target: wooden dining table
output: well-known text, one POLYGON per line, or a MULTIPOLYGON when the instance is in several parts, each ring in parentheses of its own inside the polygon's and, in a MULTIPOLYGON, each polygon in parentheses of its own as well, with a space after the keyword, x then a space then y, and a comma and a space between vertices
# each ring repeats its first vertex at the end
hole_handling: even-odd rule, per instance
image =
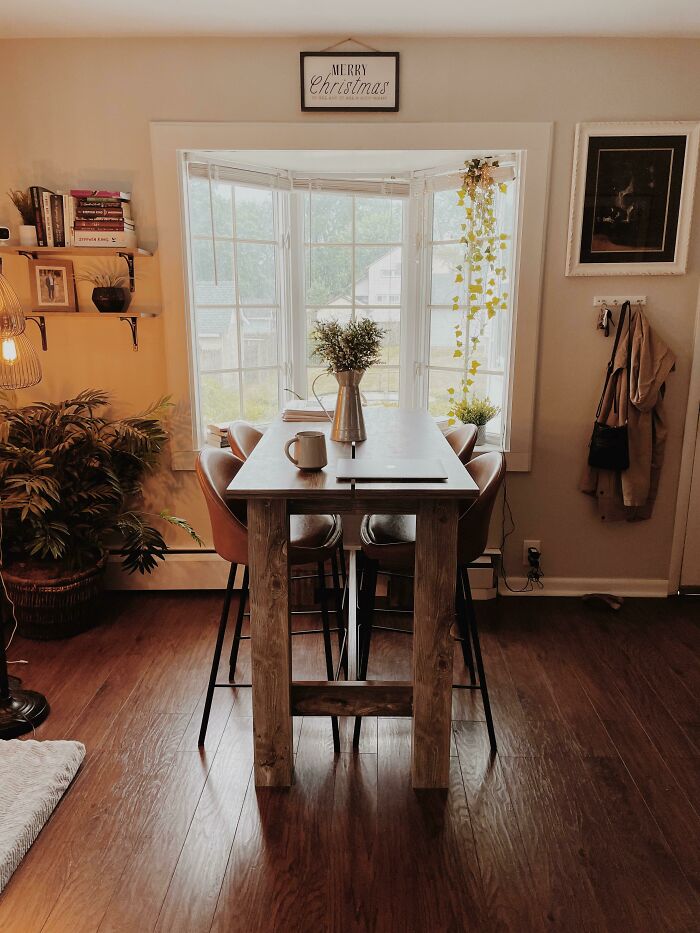
POLYGON ((427 411, 390 408, 366 408, 367 440, 350 444, 330 441, 330 422, 309 423, 274 421, 227 489, 228 498, 247 500, 249 547, 252 692, 254 740, 254 772, 256 786, 288 787, 293 781, 293 715, 412 716, 412 782, 414 788, 445 788, 449 778, 453 651, 450 627, 454 619, 457 565, 457 527, 460 503, 477 496, 478 488, 427 411), (354 552, 350 554, 349 642, 349 678, 341 681, 293 681, 292 667, 288 547, 290 514, 416 514, 416 539, 412 681, 357 681, 356 672, 355 586, 357 578, 354 552), (394 460, 401 458, 440 459, 448 479, 431 482, 369 482, 337 480, 335 464, 339 458, 394 460), (328 465, 320 472, 301 472, 284 455, 284 444, 299 431, 319 429, 326 434, 328 465))

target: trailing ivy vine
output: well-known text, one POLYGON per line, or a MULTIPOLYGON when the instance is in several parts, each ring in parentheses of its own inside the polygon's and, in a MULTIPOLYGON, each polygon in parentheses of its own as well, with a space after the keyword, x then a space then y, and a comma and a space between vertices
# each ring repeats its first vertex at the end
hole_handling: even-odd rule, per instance
POLYGON ((465 220, 461 225, 462 234, 460 242, 464 247, 464 258, 456 267, 455 284, 459 286, 451 307, 462 316, 464 300, 460 300, 460 290, 466 300, 467 333, 465 334, 460 320, 455 326, 455 359, 463 358, 467 354, 466 372, 459 387, 448 388, 450 406, 448 412, 450 425, 456 422, 455 408, 466 399, 481 363, 476 358, 476 352, 487 325, 499 312, 504 313, 508 307, 508 292, 499 293, 498 281, 506 278, 507 271, 504 252, 507 248, 507 237, 505 233, 498 234, 494 202, 496 189, 502 193, 507 192, 507 183, 494 180, 493 169, 500 167, 498 161, 491 157, 466 160, 461 186, 457 192, 458 206, 464 208, 465 220))

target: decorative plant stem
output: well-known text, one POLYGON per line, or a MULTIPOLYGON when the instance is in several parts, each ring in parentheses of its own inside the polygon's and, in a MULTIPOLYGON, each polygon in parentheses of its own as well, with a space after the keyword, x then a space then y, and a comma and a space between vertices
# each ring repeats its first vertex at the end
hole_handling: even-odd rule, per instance
POLYGON ((502 194, 507 191, 506 182, 495 182, 492 170, 500 165, 497 160, 487 156, 466 161, 461 186, 457 193, 458 206, 465 208, 465 221, 461 224, 462 234, 460 242, 464 247, 464 258, 456 267, 455 284, 459 287, 453 299, 452 307, 461 317, 466 296, 466 335, 461 320, 455 326, 455 359, 467 357, 466 371, 458 390, 453 386, 447 389, 450 398, 449 423, 454 424, 457 419, 457 407, 464 403, 477 374, 480 363, 476 358, 476 352, 487 325, 498 313, 508 311, 507 292, 499 293, 497 282, 506 278, 507 270, 504 253, 507 247, 507 235, 498 232, 494 204, 496 187, 502 194))

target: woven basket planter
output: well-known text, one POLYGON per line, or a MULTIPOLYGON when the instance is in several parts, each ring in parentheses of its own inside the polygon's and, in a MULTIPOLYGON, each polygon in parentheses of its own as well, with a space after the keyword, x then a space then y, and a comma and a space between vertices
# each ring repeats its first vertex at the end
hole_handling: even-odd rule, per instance
POLYGON ((104 584, 105 556, 93 567, 77 571, 68 572, 64 570, 57 576, 55 569, 39 563, 17 562, 4 568, 3 575, 9 597, 14 602, 19 634, 29 638, 47 640, 65 638, 75 635, 96 625, 100 619, 96 609, 104 584))

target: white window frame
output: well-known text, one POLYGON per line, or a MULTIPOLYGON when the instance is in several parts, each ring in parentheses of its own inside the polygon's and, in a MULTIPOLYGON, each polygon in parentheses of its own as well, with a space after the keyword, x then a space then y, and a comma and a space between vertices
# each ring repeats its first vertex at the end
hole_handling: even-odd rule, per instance
MULTIPOLYGON (((306 150, 337 150, 463 150, 487 155, 492 151, 518 151, 521 155, 521 176, 516 266, 520 271, 516 301, 512 304, 516 330, 511 385, 511 434, 507 457, 509 470, 530 470, 534 416, 541 282, 552 136, 552 123, 387 123, 343 123, 318 125, 307 123, 151 123, 154 186, 159 238, 159 254, 164 318, 165 353, 169 390, 180 407, 171 439, 173 469, 192 469, 199 444, 192 404, 195 394, 191 347, 190 297, 187 270, 187 246, 182 211, 182 155, 185 151, 306 150)), ((414 264, 410 262, 405 278, 409 294, 417 293, 411 281, 414 264)), ((411 357, 400 360, 405 373, 411 357)), ((408 230, 411 246, 416 232, 408 230)), ((293 341, 304 335, 292 334, 293 341)), ((402 340, 402 350, 410 343, 402 340)))

